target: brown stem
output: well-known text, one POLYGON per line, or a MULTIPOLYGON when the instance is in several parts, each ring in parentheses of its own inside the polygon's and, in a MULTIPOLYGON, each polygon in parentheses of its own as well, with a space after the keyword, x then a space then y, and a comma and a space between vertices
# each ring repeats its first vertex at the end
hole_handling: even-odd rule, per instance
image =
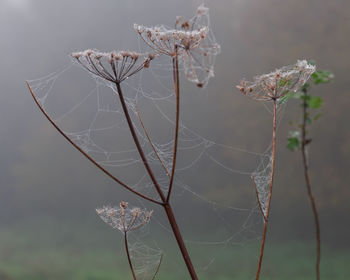
POLYGON ((134 269, 132 263, 129 250, 127 236, 127 232, 124 232, 124 243, 126 251, 128 261, 131 272, 134 280, 137 280, 134 269))
POLYGON ((178 226, 170 204, 166 199, 154 175, 152 170, 147 161, 146 157, 140 144, 137 136, 125 102, 123 95, 122 90, 119 83, 116 83, 118 93, 122 106, 124 112, 133 138, 136 146, 142 159, 146 169, 160 197, 163 202, 162 205, 166 213, 170 224, 185 262, 192 279, 193 280, 198 280, 198 278, 195 271, 189 255, 178 226))
POLYGON ((264 212, 263 209, 259 196, 258 188, 257 187, 254 176, 252 174, 251 178, 253 182, 255 190, 258 203, 258 204, 260 211, 263 216, 264 220, 264 222, 266 221, 266 217, 264 212))
POLYGON ((73 140, 69 138, 67 134, 61 130, 58 126, 44 109, 38 100, 27 80, 26 83, 31 94, 36 104, 44 115, 48 120, 65 139, 71 144, 89 160, 98 168, 102 171, 109 177, 116 182, 126 189, 139 196, 145 199, 154 203, 159 204, 161 205, 162 203, 142 194, 134 190, 123 182, 117 178, 99 164, 76 144, 75 144, 73 140))
POLYGON ((121 87, 119 83, 115 83, 117 88, 119 98, 129 127, 131 134, 140 156, 147 171, 163 203, 165 202, 165 197, 163 192, 155 177, 155 176, 149 164, 139 141, 135 130, 124 98, 121 87))
POLYGON ((275 167, 275 159, 276 143, 277 111, 277 100, 273 98, 273 133, 272 146, 271 165, 270 182, 269 186, 269 190, 267 206, 266 215, 265 214, 264 225, 263 236, 262 236, 260 253, 257 271, 256 276, 256 280, 258 280, 260 276, 260 274, 262 263, 267 232, 269 215, 270 213, 271 202, 273 183, 275 167))
POLYGON ((175 126, 174 145, 173 150, 172 165, 171 174, 169 184, 168 192, 166 200, 166 202, 169 202, 172 190, 174 177, 175 173, 175 168, 177 156, 178 140, 179 125, 180 103, 179 79, 179 74, 178 57, 177 52, 178 48, 179 47, 175 46, 175 56, 172 63, 173 65, 173 72, 174 84, 176 103, 176 117, 175 126))
POLYGON ((192 263, 188 252, 184 242, 182 238, 181 233, 178 226, 172 209, 170 204, 166 204, 162 207, 164 207, 166 213, 171 226, 177 242, 184 260, 191 277, 192 280, 198 280, 194 267, 192 263))
POLYGON ((312 192, 310 180, 309 176, 307 159, 306 150, 307 141, 306 137, 306 133, 307 115, 308 114, 307 109, 306 96, 307 94, 304 90, 303 113, 302 135, 301 144, 301 148, 305 179, 308 196, 310 201, 314 217, 315 228, 316 234, 316 248, 316 279, 319 280, 320 278, 320 268, 321 248, 320 225, 319 221, 318 212, 315 200, 312 192))

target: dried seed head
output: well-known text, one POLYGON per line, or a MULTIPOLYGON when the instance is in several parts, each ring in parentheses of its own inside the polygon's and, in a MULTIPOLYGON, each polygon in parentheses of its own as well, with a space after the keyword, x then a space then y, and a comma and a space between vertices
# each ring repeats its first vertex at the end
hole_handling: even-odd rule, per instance
POLYGON ((90 49, 80 52, 76 52, 71 54, 72 57, 83 66, 86 70, 102 79, 107 80, 114 83, 120 83, 138 72, 144 68, 148 68, 150 65, 150 61, 156 56, 152 55, 129 51, 113 51, 108 53, 90 49), (141 61, 139 61, 140 57, 145 58, 141 61), (138 61, 140 63, 135 63, 138 61))
POLYGON ((220 53, 220 45, 217 44, 213 35, 210 31, 209 20, 209 9, 203 5, 198 7, 194 17, 189 20, 184 20, 183 17, 177 17, 175 23, 175 29, 169 29, 164 26, 146 27, 138 24, 134 24, 134 28, 148 46, 154 50, 158 54, 164 54, 173 58, 178 55, 179 61, 183 65, 186 78, 195 83, 200 87, 204 87, 210 78, 214 76, 214 72, 213 67, 216 55, 220 53))
POLYGON ((119 207, 113 207, 105 206, 96 210, 97 214, 99 215, 102 220, 114 228, 120 231, 125 234, 130 231, 133 231, 144 226, 149 222, 152 215, 154 211, 148 211, 135 207, 130 209, 127 202, 121 202, 119 207))
POLYGON ((248 95, 254 99, 264 101, 277 100, 284 96, 289 92, 295 92, 299 90, 306 82, 310 78, 311 74, 315 71, 315 66, 310 64, 305 60, 298 60, 296 64, 288 66, 285 66, 270 73, 254 77, 253 82, 249 82, 243 81, 236 87, 242 92, 248 95))

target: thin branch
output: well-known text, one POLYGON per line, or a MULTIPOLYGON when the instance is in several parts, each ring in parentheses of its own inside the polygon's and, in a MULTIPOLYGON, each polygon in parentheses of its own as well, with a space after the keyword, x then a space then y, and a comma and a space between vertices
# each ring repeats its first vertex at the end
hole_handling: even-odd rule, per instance
POLYGON ((311 205, 313 211, 315 227, 316 235, 316 278, 318 280, 320 280, 320 269, 321 249, 321 245, 320 226, 317 207, 316 208, 316 203, 312 192, 310 180, 309 176, 307 159, 306 152, 306 147, 307 143, 306 136, 307 114, 308 114, 307 109, 306 97, 307 93, 304 90, 303 109, 303 118, 302 131, 301 148, 303 163, 306 186, 308 195, 311 205))
POLYGON ((120 84, 116 82, 115 84, 117 88, 118 94, 122 107, 124 113, 133 139, 144 165, 153 183, 159 196, 163 203, 162 204, 166 203, 166 199, 162 190, 156 179, 154 174, 148 162, 143 150, 139 141, 132 121, 124 98, 120 84))
POLYGON ((98 163, 89 155, 84 151, 75 143, 74 143, 72 139, 68 137, 66 133, 62 131, 49 115, 44 109, 38 100, 28 81, 26 81, 27 86, 36 104, 44 115, 62 136, 80 152, 97 167, 113 180, 119 184, 126 189, 139 196, 147 200, 157 204, 162 205, 162 203, 142 194, 136 191, 117 178, 108 171, 98 163))
POLYGON ((158 274, 162 261, 163 257, 163 253, 162 253, 157 267, 153 277, 152 276, 152 280, 154 280, 155 279, 157 274, 158 274))
POLYGON ((174 140, 173 155, 172 166, 170 179, 167 197, 165 202, 169 202, 172 190, 174 177, 175 173, 175 169, 177 156, 178 140, 179 125, 180 103, 180 98, 179 79, 179 75, 178 54, 178 48, 176 44, 175 49, 175 56, 173 59, 173 71, 174 85, 176 101, 176 110, 175 131, 174 140))
POLYGON ((126 252, 129 265, 132 275, 134 280, 137 280, 136 276, 132 263, 129 250, 127 236, 127 232, 124 232, 124 243, 126 252))
POLYGON ((258 203, 259 208, 263 217, 265 222, 267 221, 267 219, 263 210, 259 196, 259 194, 255 180, 254 176, 252 175, 251 174, 251 179, 252 179, 255 190, 258 203))
POLYGON ((267 232, 269 215, 270 214, 271 200, 272 195, 273 183, 275 167, 275 161, 276 143, 276 139, 277 117, 277 100, 273 98, 273 133, 272 146, 271 165, 270 182, 269 186, 269 190, 267 206, 266 215, 266 219, 264 222, 264 227, 263 234, 261 242, 261 246, 259 259, 257 271, 256 276, 256 280, 258 280, 260 276, 260 274, 262 263, 267 232))
POLYGON ((159 154, 156 149, 145 127, 139 110, 137 105, 136 101, 134 102, 136 111, 140 122, 146 136, 154 152, 162 166, 164 170, 168 177, 170 177, 170 175, 164 163, 160 157, 159 154))

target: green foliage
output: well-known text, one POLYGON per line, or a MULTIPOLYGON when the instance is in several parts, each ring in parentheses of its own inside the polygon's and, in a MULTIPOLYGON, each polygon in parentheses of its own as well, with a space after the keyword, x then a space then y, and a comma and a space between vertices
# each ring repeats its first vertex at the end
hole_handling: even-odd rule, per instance
POLYGON ((289 137, 287 139, 288 141, 287 148, 291 150, 292 151, 299 150, 301 147, 300 132, 298 131, 290 131, 289 133, 289 137))
POLYGON ((312 78, 314 82, 314 84, 321 84, 328 83, 334 79, 334 74, 332 72, 323 70, 318 70, 312 74, 312 78))
POLYGON ((317 96, 312 97, 311 95, 307 95, 310 97, 307 101, 306 103, 308 107, 312 109, 316 109, 321 108, 323 103, 323 99, 321 97, 317 96))
MULTIPOLYGON (((312 112, 321 109, 323 105, 323 100, 320 96, 312 95, 309 93, 312 87, 312 85, 316 85, 328 83, 333 80, 334 76, 333 72, 322 70, 318 70, 313 73, 311 77, 311 82, 305 83, 300 92, 295 93, 291 92, 287 94, 281 98, 280 103, 284 103, 288 100, 292 98, 301 100, 301 106, 305 108, 305 125, 311 125, 313 120, 314 121, 318 120, 322 115, 322 114, 318 112, 313 116, 312 112)), ((301 147, 302 140, 299 131, 290 131, 287 138, 288 142, 287 144, 287 148, 292 151, 299 150, 301 147)), ((303 123, 297 125, 298 129, 303 129, 303 123)), ((310 61, 308 62, 314 65, 314 62, 310 61)), ((308 139, 308 143, 310 143, 312 139, 308 139)), ((293 122, 290 123, 293 125, 293 122)))

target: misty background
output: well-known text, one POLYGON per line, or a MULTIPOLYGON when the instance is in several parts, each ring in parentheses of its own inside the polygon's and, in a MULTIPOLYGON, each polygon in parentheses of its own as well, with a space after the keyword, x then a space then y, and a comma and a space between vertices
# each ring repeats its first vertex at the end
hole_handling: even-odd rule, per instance
MULTIPOLYGON (((311 182, 319 211, 324 252, 323 268, 342 255, 342 271, 324 271, 333 279, 346 279, 350 272, 344 259, 350 260, 350 207, 349 168, 350 164, 349 93, 350 2, 345 0, 290 0, 286 1, 270 0, 161 1, 157 0, 89 1, 0 0, 0 82, 1 86, 0 105, 0 279, 55 279, 53 273, 66 266, 56 262, 55 252, 67 247, 73 262, 87 251, 102 252, 113 249, 109 260, 96 264, 117 270, 124 262, 120 261, 119 266, 113 261, 114 253, 123 256, 119 234, 103 224, 95 213, 95 208, 105 204, 116 204, 123 200, 140 203, 94 167, 52 127, 35 105, 25 84, 25 80, 36 79, 63 68, 70 64, 69 52, 91 48, 107 51, 117 49, 146 50, 133 28, 134 22, 148 26, 159 24, 172 26, 176 16, 191 17, 202 1, 210 8, 211 27, 221 48, 215 64, 215 75, 203 91, 183 78, 181 82, 181 117, 184 124, 207 138, 219 143, 253 152, 264 152, 271 140, 271 116, 263 105, 240 94, 234 87, 243 78, 249 79, 255 75, 269 72, 278 67, 295 63, 297 59, 313 59, 318 68, 332 71, 336 76, 332 83, 313 87, 312 92, 324 98, 323 117, 311 126, 310 136, 313 140, 309 150, 311 182), (33 278, 16 276, 30 270, 33 278), (48 263, 58 268, 49 270, 48 263)), ((203 259, 195 261, 203 275, 220 270, 220 251, 212 258, 216 261, 211 265, 211 252, 220 249, 246 252, 246 264, 233 257, 232 275, 239 275, 239 271, 247 271, 248 278, 254 275, 259 238, 262 228, 258 213, 254 212, 251 224, 244 225, 248 215, 233 210, 227 211, 210 203, 203 203, 180 191, 174 199, 176 215, 186 240, 196 240, 200 243, 189 242, 189 249, 205 251, 203 259), (231 234, 235 236, 232 244, 208 246, 210 241, 226 239, 231 234)), ((314 230, 312 213, 306 194, 300 154, 286 149, 290 120, 300 120, 301 112, 298 102, 291 99, 283 112, 278 131, 277 163, 267 248, 283 244, 306 244, 311 266, 313 259, 314 230)), ((220 204, 253 209, 256 205, 253 186, 248 175, 227 173, 221 168, 213 170, 209 162, 204 160, 184 174, 182 179, 197 193, 220 204)), ((216 155, 219 160, 235 169, 248 172, 256 168, 257 162, 246 154, 232 155, 223 149, 218 149, 216 155)), ((173 237, 159 225, 167 225, 161 213, 155 214, 157 222, 151 223, 148 236, 158 240, 157 247, 174 243, 173 237)), ((62 77, 63 88, 81 90, 94 87, 81 75, 67 83, 69 77, 62 77)), ((162 134, 157 123, 158 117, 145 103, 142 108, 150 130, 162 138, 162 134)), ((268 279, 281 279, 268 255, 274 252, 267 249, 265 262, 268 279)), ((183 265, 177 254, 164 259, 170 266, 183 265)), ((287 263, 290 255, 299 253, 286 250, 275 254, 287 263)), ((121 172, 131 177, 142 169, 121 172)), ((114 279, 86 276, 81 279, 114 279)), ((151 88, 152 80, 144 82, 147 89, 151 88)), ((312 266, 299 273, 312 273, 312 266)), ((60 276, 66 279, 80 279, 76 276, 60 276)), ((186 279, 187 275, 179 274, 181 279, 186 279)), ((82 115, 76 122, 84 121, 82 115)), ((73 270, 64 275, 74 275, 73 270)), ((147 208, 155 207, 146 203, 147 208)))

